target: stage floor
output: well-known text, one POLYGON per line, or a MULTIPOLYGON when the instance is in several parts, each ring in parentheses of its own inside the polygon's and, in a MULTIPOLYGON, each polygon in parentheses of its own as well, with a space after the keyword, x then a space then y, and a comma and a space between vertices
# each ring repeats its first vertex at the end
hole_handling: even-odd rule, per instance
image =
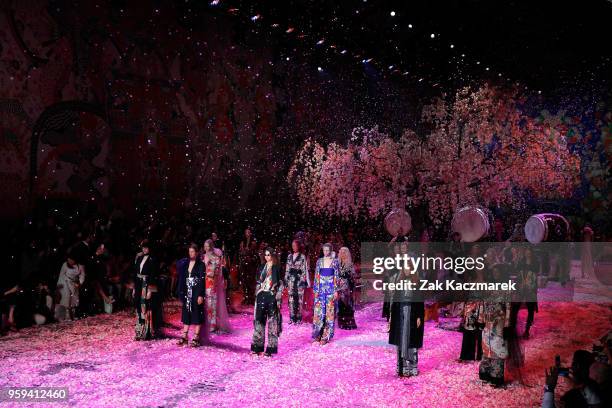
MULTIPOLYGON (((252 313, 232 315, 233 333, 211 336, 211 344, 196 349, 175 346, 175 339, 141 342, 133 342, 133 317, 129 314, 100 315, 81 320, 25 329, 0 339, 0 386, 68 386, 70 406, 139 407, 207 407, 270 406, 297 407, 305 406, 366 407, 514 407, 539 406, 544 382, 544 369, 552 364, 557 353, 568 365, 573 351, 579 348, 591 349, 591 342, 610 329, 612 314, 609 304, 543 303, 536 317, 531 339, 524 342, 527 365, 523 371, 524 386, 514 380, 504 389, 494 389, 478 381, 478 363, 457 363, 461 340, 461 333, 438 328, 431 321, 426 324, 424 346, 419 355, 420 376, 401 380, 395 376, 395 349, 387 345, 386 322, 380 317, 381 305, 367 304, 355 314, 359 329, 352 331, 337 330, 334 340, 326 346, 312 345, 310 341, 310 325, 291 326, 284 324, 279 346, 279 355, 272 358, 249 356, 249 349, 252 332, 252 313)), ((167 319, 175 328, 166 329, 169 335, 178 336, 178 307, 176 303, 167 306, 167 319)), ((17 403, 13 406, 24 407, 26 403, 17 403)))

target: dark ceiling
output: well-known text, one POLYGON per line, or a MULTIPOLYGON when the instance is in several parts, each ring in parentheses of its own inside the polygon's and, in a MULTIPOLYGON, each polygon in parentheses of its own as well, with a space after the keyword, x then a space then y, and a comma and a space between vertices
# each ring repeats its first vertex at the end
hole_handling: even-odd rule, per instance
POLYGON ((582 2, 534 1, 448 0, 411 1, 348 0, 344 1, 221 1, 217 4, 206 1, 179 2, 185 23, 197 26, 199 13, 215 13, 232 16, 251 31, 269 36, 280 54, 300 53, 311 59, 314 65, 333 66, 348 64, 360 65, 364 59, 382 74, 412 80, 424 79, 444 83, 453 83, 490 77, 517 80, 541 89, 578 84, 585 81, 609 80, 612 54, 612 0, 591 0, 582 2), (296 28, 292 33, 285 33, 288 27, 296 28), (254 22, 249 17, 258 15, 254 22), (339 54, 346 48, 347 54, 339 54))

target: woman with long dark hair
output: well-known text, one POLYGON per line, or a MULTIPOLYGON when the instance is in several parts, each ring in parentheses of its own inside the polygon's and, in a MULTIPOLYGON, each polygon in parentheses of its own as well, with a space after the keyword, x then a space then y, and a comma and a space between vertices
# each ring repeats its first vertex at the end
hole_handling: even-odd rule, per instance
POLYGON ((201 325, 205 322, 204 313, 205 279, 205 271, 204 264, 198 255, 198 246, 193 242, 188 249, 188 257, 177 261, 178 281, 178 297, 182 304, 181 320, 183 324, 183 334, 177 344, 182 346, 188 342, 188 334, 190 326, 194 326, 194 335, 191 344, 194 348, 200 345, 200 335, 201 325))
POLYGON ((281 331, 280 310, 279 306, 281 293, 279 289, 281 286, 280 274, 281 270, 276 253, 272 248, 268 247, 264 252, 264 256, 266 261, 259 270, 256 289, 256 301, 254 309, 254 331, 251 346, 251 354, 260 354, 264 351, 266 323, 268 328, 268 341, 264 354, 269 357, 278 352, 278 338, 281 331))

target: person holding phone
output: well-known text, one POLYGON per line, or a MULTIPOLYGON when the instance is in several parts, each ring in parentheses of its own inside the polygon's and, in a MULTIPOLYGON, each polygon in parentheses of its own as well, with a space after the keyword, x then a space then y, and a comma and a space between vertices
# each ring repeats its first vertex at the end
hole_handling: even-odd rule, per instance
POLYGON ((545 372, 546 379, 542 404, 542 408, 554 408, 554 393, 559 376, 565 376, 573 387, 560 398, 566 407, 584 407, 595 408, 604 407, 603 403, 601 391, 595 381, 589 377, 589 373, 590 367, 594 361, 593 354, 585 350, 577 350, 573 356, 571 368, 568 369, 561 367, 560 357, 556 356, 555 365, 545 372))

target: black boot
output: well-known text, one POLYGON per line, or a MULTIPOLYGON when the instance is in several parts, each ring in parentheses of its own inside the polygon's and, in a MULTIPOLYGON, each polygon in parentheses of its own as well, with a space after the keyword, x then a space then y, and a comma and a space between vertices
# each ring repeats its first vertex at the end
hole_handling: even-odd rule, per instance
POLYGON ((530 332, 529 334, 530 328, 530 326, 526 326, 523 336, 524 339, 528 339, 530 336, 530 332))

